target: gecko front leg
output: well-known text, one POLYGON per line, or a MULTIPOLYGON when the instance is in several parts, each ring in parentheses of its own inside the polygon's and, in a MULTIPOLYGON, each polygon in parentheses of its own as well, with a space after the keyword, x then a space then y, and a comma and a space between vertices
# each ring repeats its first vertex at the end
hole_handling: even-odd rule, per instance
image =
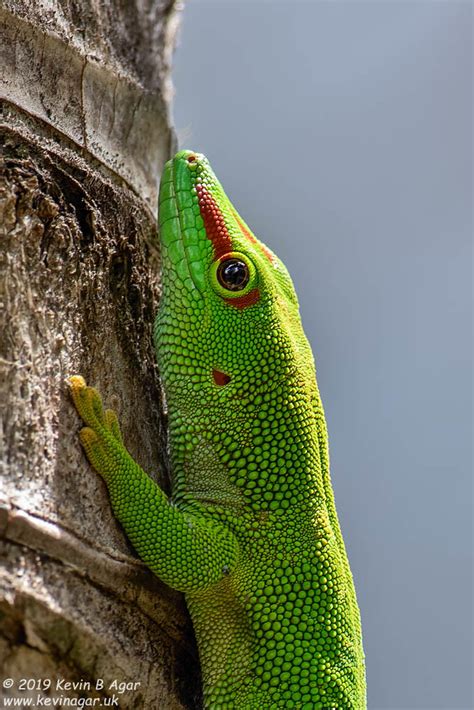
POLYGON ((171 587, 186 592, 193 592, 209 587, 234 568, 238 557, 238 544, 232 532, 219 523, 205 516, 181 510, 170 502, 158 485, 149 477, 133 459, 124 446, 117 418, 112 410, 104 410, 99 392, 88 386, 82 376, 71 376, 68 381, 75 407, 86 425, 79 434, 82 445, 91 464, 106 482, 114 512, 139 555, 155 574, 171 587))

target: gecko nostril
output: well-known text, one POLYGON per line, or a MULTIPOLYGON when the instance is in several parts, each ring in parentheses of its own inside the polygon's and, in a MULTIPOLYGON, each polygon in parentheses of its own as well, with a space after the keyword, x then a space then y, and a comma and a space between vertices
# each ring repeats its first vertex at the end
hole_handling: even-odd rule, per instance
POLYGON ((196 161, 196 159, 197 159, 195 154, 192 154, 187 157, 187 159, 188 163, 192 163, 196 161))

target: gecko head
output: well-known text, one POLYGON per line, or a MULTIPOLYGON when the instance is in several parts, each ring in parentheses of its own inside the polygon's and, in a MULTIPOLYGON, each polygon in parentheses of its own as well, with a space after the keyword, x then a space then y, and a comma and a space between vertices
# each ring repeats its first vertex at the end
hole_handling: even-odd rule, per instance
POLYGON ((219 396, 224 389, 232 395, 242 397, 246 390, 262 391, 283 378, 300 362, 312 361, 312 356, 301 326, 297 298, 287 269, 276 255, 257 239, 230 202, 205 157, 192 151, 181 151, 165 165, 161 182, 159 204, 163 294, 155 329, 158 358, 166 390, 187 377, 203 395, 207 388, 211 395, 219 396))

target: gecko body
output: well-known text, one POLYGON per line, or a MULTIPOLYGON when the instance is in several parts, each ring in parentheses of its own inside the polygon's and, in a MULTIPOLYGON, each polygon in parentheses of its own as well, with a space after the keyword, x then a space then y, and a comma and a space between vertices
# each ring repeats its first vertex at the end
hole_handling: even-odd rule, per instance
POLYGON ((274 253, 254 236, 228 199, 204 155, 183 150, 165 165, 160 188, 160 232, 163 291, 154 331, 158 362, 168 405, 170 454, 173 492, 171 501, 132 459, 123 445, 115 413, 103 410, 98 393, 79 377, 69 378, 74 401, 86 425, 79 434, 88 458, 107 483, 114 512, 143 561, 165 582, 185 593, 197 638, 203 679, 205 707, 214 710, 271 710, 276 708, 363 710, 366 706, 364 661, 359 613, 352 578, 335 507, 330 477, 326 424, 317 384, 312 353, 301 324, 296 294, 286 268, 274 253))

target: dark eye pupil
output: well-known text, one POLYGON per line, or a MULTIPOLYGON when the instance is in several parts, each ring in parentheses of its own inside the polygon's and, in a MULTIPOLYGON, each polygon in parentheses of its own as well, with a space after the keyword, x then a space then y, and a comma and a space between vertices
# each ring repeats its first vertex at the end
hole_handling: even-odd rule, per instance
POLYGON ((249 270, 247 264, 240 260, 236 259, 227 259, 220 263, 217 272, 217 277, 221 285, 228 290, 237 291, 244 289, 249 280, 249 270))

